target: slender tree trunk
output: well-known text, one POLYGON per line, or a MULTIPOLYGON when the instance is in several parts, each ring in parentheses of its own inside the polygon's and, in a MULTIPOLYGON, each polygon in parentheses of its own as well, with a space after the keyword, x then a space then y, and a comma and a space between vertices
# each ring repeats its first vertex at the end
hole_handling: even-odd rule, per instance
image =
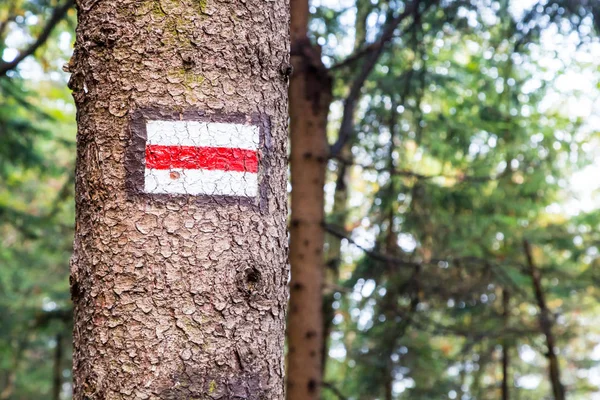
POLYGON ((62 373, 63 344, 62 336, 60 333, 55 336, 56 346, 54 354, 53 374, 52 399, 55 400, 59 400, 63 382, 62 373))
MULTIPOLYGON (((384 399, 387 400, 393 400, 393 377, 389 374, 388 373, 384 379, 384 399)), ((388 361, 388 365, 392 363, 388 361)))
MULTIPOLYGON (((345 162, 339 162, 334 195, 334 202, 330 217, 331 224, 339 228, 343 229, 345 225, 347 217, 347 209, 348 187, 347 183, 348 167, 345 162)), ((328 287, 335 287, 339 279, 339 269, 341 262, 341 238, 330 234, 326 239, 327 247, 325 280, 328 287)), ((334 299, 334 289, 324 291, 323 298, 323 348, 321 353, 322 361, 322 375, 325 376, 328 356, 330 336, 335 312, 332 306, 334 299)), ((341 150, 344 156, 349 156, 349 148, 348 146, 341 150)))
POLYGON ((216 2, 212 0, 121 0, 79 0, 77 37, 74 56, 68 68, 73 72, 70 83, 77 106, 78 148, 76 183, 76 229, 70 288, 75 307, 74 346, 74 399, 284 399, 283 339, 287 297, 286 175, 288 8, 285 0, 216 2), (175 134, 187 135, 190 142, 210 141, 214 153, 244 140, 243 131, 252 139, 244 145, 255 149, 241 161, 231 158, 219 173, 231 179, 189 181, 188 176, 203 174, 216 165, 209 165, 202 147, 193 147, 197 158, 193 166, 177 152, 165 158, 167 174, 161 192, 152 185, 160 167, 149 139, 156 133, 162 141, 176 141, 175 134), (243 179, 235 181, 234 165, 241 168, 243 179), (193 172, 180 171, 174 165, 187 165, 193 172), (226 130, 230 141, 218 147, 226 130))
POLYGON ((308 12, 308 0, 291 0, 292 61, 294 72, 290 85, 291 163, 292 198, 291 206, 290 261, 292 268, 290 307, 288 322, 288 340, 287 399, 292 400, 304 400, 319 399, 322 379, 323 320, 322 313, 324 222, 324 187, 328 148, 326 133, 328 111, 331 100, 331 84, 327 71, 321 61, 319 48, 311 44, 307 36, 308 12))
MULTIPOLYGON (((295 71, 290 87, 292 206, 292 223, 290 239, 290 261, 292 268, 292 279, 290 299, 290 316, 288 320, 288 399, 319 399, 319 387, 323 372, 322 365, 326 356, 326 347, 323 342, 324 330, 329 331, 328 323, 323 320, 323 294, 324 195, 323 191, 328 159, 339 157, 342 150, 353 137, 354 116, 363 85, 382 54, 384 45, 390 40, 399 24, 418 10, 419 1, 410 2, 403 12, 390 19, 385 25, 376 43, 358 54, 353 54, 337 66, 346 65, 359 59, 364 60, 360 70, 351 82, 350 91, 344 102, 344 111, 337 141, 330 148, 327 141, 327 118, 332 97, 331 80, 327 68, 323 65, 319 47, 311 44, 308 38, 309 0, 291 0, 291 19, 292 63, 295 71)), ((357 43, 362 42, 369 5, 362 3, 358 10, 358 19, 357 43)))
POLYGON ((549 378, 551 382, 553 394, 555 400, 565 400, 566 396, 564 387, 561 382, 559 362, 556 354, 555 347, 556 343, 555 338, 552 332, 552 324, 549 310, 547 306, 541 282, 541 277, 539 269, 537 268, 533 259, 532 251, 529 242, 524 240, 524 248, 529 268, 535 295, 540 310, 539 319, 540 329, 545 336, 548 351, 546 355, 549 365, 549 378))
MULTIPOLYGON (((510 378, 509 374, 510 356, 510 348, 508 339, 504 338, 502 342, 502 400, 510 400, 510 393, 509 384, 510 378)), ((507 328, 510 311, 510 296, 509 292, 504 288, 502 292, 503 313, 504 323, 504 327, 507 328)))
MULTIPOLYGON (((331 224, 339 228, 345 228, 348 212, 347 205, 349 193, 348 188, 348 180, 352 168, 347 164, 353 160, 351 150, 354 140, 350 140, 341 148, 337 168, 337 173, 332 210, 330 216, 331 224)), ((339 268, 341 261, 341 238, 330 234, 326 239, 327 246, 326 263, 327 267, 325 278, 326 283, 332 286, 338 283, 339 275, 339 268)), ((331 330, 335 313, 332 306, 334 300, 333 293, 325 292, 323 298, 323 328, 322 375, 325 376, 331 330)), ((356 0, 356 9, 355 32, 353 50, 357 52, 366 44, 367 19, 372 7, 370 0, 356 0)))

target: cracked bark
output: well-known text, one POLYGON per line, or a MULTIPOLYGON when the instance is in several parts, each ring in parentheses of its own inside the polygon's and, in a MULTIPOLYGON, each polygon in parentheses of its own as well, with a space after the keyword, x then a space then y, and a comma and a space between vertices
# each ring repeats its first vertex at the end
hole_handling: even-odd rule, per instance
POLYGON ((266 2, 255 0, 222 2, 187 0, 133 0, 115 1, 79 0, 77 37, 74 56, 67 68, 73 72, 70 83, 77 107, 78 134, 76 184, 76 233, 71 268, 71 288, 74 305, 74 399, 283 399, 283 338, 287 296, 286 173, 287 85, 281 66, 288 64, 288 8, 285 0, 266 2), (267 122, 269 134, 261 151, 261 175, 268 171, 265 203, 258 208, 241 201, 199 200, 193 196, 157 197, 132 194, 127 188, 126 153, 132 138, 131 121, 137 109, 160 109, 166 114, 196 115, 208 117, 219 115, 260 115, 267 122))

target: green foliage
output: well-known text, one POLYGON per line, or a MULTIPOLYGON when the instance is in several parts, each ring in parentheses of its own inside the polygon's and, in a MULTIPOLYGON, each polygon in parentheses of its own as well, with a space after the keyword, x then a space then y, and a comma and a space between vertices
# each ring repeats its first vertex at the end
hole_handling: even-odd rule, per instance
MULTIPOLYGON (((72 34, 68 24, 63 23, 52 34, 49 45, 38 50, 35 58, 28 58, 15 70, 0 78, 0 399, 51 399, 55 390, 54 375, 60 376, 59 389, 63 398, 69 397, 72 316, 68 279, 74 217, 73 194, 73 175, 75 143, 74 110, 64 74, 56 72, 56 65, 69 56, 58 44, 60 34, 72 34)), ((56 4, 48 1, 17 1, 0 4, 0 24, 7 22, 0 36, 0 48, 6 57, 23 48, 37 35, 56 4)))
MULTIPOLYGON (((598 386, 586 378, 599 367, 592 350, 598 345, 598 251, 600 212, 555 212, 556 206, 570 207, 569 179, 593 160, 589 147, 598 138, 585 119, 564 111, 582 94, 571 91, 557 92, 557 80, 571 71, 600 68, 596 61, 572 61, 573 51, 547 50, 548 30, 584 51, 598 40, 593 32, 600 30, 600 7, 593 1, 552 0, 516 15, 513 9, 520 1, 453 0, 429 7, 417 24, 403 23, 365 83, 355 124, 356 138, 352 141, 348 212, 344 228, 359 246, 343 239, 338 289, 332 296, 334 314, 323 398, 374 399, 500 399, 502 346, 510 349, 511 394, 514 398, 535 400, 549 396, 550 388, 546 373, 546 342, 538 327, 538 310, 522 248, 524 237, 532 243, 558 342, 564 382, 573 399, 589 399, 598 386), (501 300, 505 291, 510 293, 509 309, 505 311, 501 300), (559 68, 549 67, 549 59, 564 62, 559 68)), ((55 29, 46 45, 0 81, 0 399, 52 399, 54 374, 61 375, 61 398, 69 398, 71 309, 68 290, 68 261, 71 250, 74 211, 72 187, 75 140, 74 109, 60 67, 68 58, 74 20, 73 14, 55 29), (58 369, 53 365, 58 349, 62 349, 58 369)), ((325 65, 335 65, 375 41, 387 17, 404 7, 404 2, 358 0, 342 7, 331 1, 312 8, 311 36, 322 45, 325 65)), ((46 0, 0 2, 0 22, 9 21, 0 33, 0 50, 6 57, 17 47, 22 50, 38 33, 58 2, 46 0)), ((332 136, 338 121, 340 105, 363 62, 360 57, 353 63, 333 70, 336 102, 332 108, 332 136)), ((336 164, 332 162, 331 182, 335 181, 336 164)), ((340 215, 328 215, 329 220, 339 223, 340 215)))
POLYGON ((14 165, 29 167, 42 166, 43 156, 34 150, 34 142, 36 137, 47 136, 47 132, 42 130, 35 124, 36 120, 48 118, 28 103, 27 94, 22 87, 22 83, 17 80, 1 80, 0 85, 0 103, 4 106, 0 107, 0 136, 3 145, 0 149, 0 177, 5 177, 10 173, 9 169, 14 165))
MULTIPOLYGON (((587 354, 595 346, 582 327, 597 309, 595 272, 597 213, 573 216, 548 210, 569 201, 568 179, 594 160, 589 148, 598 138, 582 118, 566 114, 562 100, 548 104, 548 98, 556 98, 556 78, 582 67, 568 57, 543 50, 548 30, 557 29, 557 36, 574 34, 581 45, 599 41, 592 33, 597 20, 594 7, 552 1, 516 16, 511 2, 471 1, 466 4, 449 1, 447 13, 435 7, 421 17, 421 24, 403 27, 403 34, 393 40, 366 82, 354 128, 358 138, 353 146, 348 226, 352 239, 364 248, 343 242, 342 284, 350 294, 337 293, 326 381, 349 399, 499 399, 502 378, 500 360, 504 343, 512 351, 510 391, 522 399, 544 399, 550 392, 545 359, 545 339, 539 328, 539 312, 523 250, 524 238, 535 244, 534 260, 541 268, 546 301, 554 314, 553 328, 559 342, 563 381, 574 398, 588 398, 593 390, 578 364, 594 368, 597 362, 587 354), (553 76, 546 71, 547 60, 559 57, 564 64, 553 76), (504 290, 511 295, 508 311, 501 304, 504 290), (582 310, 583 297, 591 308, 582 310)), ((342 100, 361 64, 336 72, 336 93, 342 100)), ((333 390, 325 390, 325 399, 338 398, 333 390)), ((318 12, 313 17, 326 21, 318 12)), ((374 6, 372 13, 382 13, 374 6)))

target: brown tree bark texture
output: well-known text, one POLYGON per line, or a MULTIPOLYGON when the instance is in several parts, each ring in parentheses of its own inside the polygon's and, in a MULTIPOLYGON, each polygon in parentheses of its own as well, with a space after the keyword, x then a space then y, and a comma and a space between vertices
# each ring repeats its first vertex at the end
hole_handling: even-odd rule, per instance
MULTIPOLYGON (((307 98, 307 92, 311 92, 311 85, 318 84, 306 74, 312 74, 312 69, 303 61, 294 62, 294 76, 290 83, 291 165, 292 197, 291 206, 290 251, 290 263, 292 267, 291 291, 288 321, 288 340, 287 399, 292 400, 302 400, 319 399, 321 380, 321 353, 323 346, 322 294, 323 286, 324 264, 323 248, 324 242, 324 197, 325 169, 320 164, 327 163, 328 147, 325 134, 327 119, 328 99, 319 100, 307 98), (327 105, 324 109, 319 103, 326 100, 327 105)), ((326 97, 326 93, 319 90, 317 96, 326 97)))
POLYGON ((234 0, 79 0, 77 36, 74 56, 68 67, 73 73, 70 83, 77 106, 78 132, 76 186, 76 232, 70 284, 75 308, 74 347, 74 399, 283 399, 283 347, 287 292, 286 181, 287 85, 284 73, 289 54, 288 28, 289 14, 286 0, 234 0), (128 191, 125 160, 132 133, 130 122, 136 110, 149 108, 172 114, 225 115, 260 115, 269 133, 260 153, 262 181, 268 173, 265 201, 259 208, 241 201, 198 200, 195 196, 164 197, 142 196, 128 191))
POLYGON ((324 261, 323 247, 324 243, 324 189, 326 165, 329 151, 326 134, 327 118, 331 96, 331 84, 327 71, 321 61, 319 48, 311 44, 307 38, 308 0, 291 0, 291 10, 292 62, 294 70, 289 89, 290 101, 291 173, 292 189, 290 243, 290 263, 292 268, 288 325, 287 400, 308 400, 320 398, 321 380, 321 353, 323 346, 322 294, 323 287, 324 261))

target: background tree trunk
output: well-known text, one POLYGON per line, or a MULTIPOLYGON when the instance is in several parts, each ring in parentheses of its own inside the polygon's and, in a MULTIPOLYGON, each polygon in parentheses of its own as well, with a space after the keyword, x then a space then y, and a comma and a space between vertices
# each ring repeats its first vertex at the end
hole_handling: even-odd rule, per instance
MULTIPOLYGON (((330 234, 326 238, 327 249, 326 256, 326 268, 324 276, 325 288, 323 295, 323 345, 321 354, 322 362, 322 377, 326 376, 330 336, 333 326, 333 320, 335 316, 335 311, 332 304, 335 300, 335 287, 339 281, 340 276, 339 271, 341 263, 342 254, 341 247, 341 238, 330 234)), ((337 167, 337 174, 335 181, 334 201, 330 215, 328 219, 332 225, 341 230, 345 228, 345 224, 347 219, 348 189, 349 167, 344 163, 340 163, 337 167)), ((349 146, 342 148, 342 154, 349 156, 349 146)))
POLYGON ((292 61, 294 70, 290 85, 291 183, 292 187, 290 242, 290 261, 292 268, 290 303, 290 312, 288 320, 288 338, 287 399, 292 400, 320 399, 323 336, 322 301, 324 262, 323 248, 324 242, 324 183, 329 150, 326 133, 328 112, 331 99, 331 82, 326 69, 322 63, 319 48, 311 44, 307 36, 308 12, 308 0, 291 0, 292 61))
POLYGON ((75 310, 74 345, 74 399, 178 399, 199 398, 282 399, 284 394, 282 360, 287 293, 286 180, 286 148, 287 118, 288 7, 284 0, 269 2, 254 0, 221 3, 210 0, 110 1, 80 1, 78 5, 78 29, 74 56, 68 67, 73 73, 70 83, 78 110, 78 150, 76 182, 76 232, 72 262, 71 287, 75 310), (263 191, 258 201, 189 196, 159 196, 136 193, 125 184, 131 173, 124 162, 133 138, 131 122, 136 111, 152 108, 159 115, 214 117, 221 115, 243 119, 258 118, 265 133, 260 156, 259 180, 263 191))
MULTIPOLYGON (((510 400, 510 379, 509 373, 510 363, 510 344, 508 339, 504 338, 502 342, 502 374, 501 397, 502 400, 510 400)), ((505 329, 508 327, 510 314, 510 294, 507 289, 503 289, 502 292, 503 316, 505 329)))
POLYGON ((55 336, 56 343, 56 347, 54 351, 53 375, 52 384, 52 400, 60 400, 60 395, 62 390, 63 374, 62 366, 63 352, 63 341, 62 336, 60 333, 55 336))
POLYGON ((559 361, 556 352, 556 341, 552 330, 553 324, 550 310, 548 309, 541 281, 541 274, 535 263, 530 243, 525 239, 523 243, 526 259, 532 281, 533 289, 540 312, 539 315, 539 321, 540 329, 546 338, 548 366, 549 379, 551 383, 553 395, 555 400, 565 400, 566 396, 565 389, 561 381, 561 377, 559 361))

